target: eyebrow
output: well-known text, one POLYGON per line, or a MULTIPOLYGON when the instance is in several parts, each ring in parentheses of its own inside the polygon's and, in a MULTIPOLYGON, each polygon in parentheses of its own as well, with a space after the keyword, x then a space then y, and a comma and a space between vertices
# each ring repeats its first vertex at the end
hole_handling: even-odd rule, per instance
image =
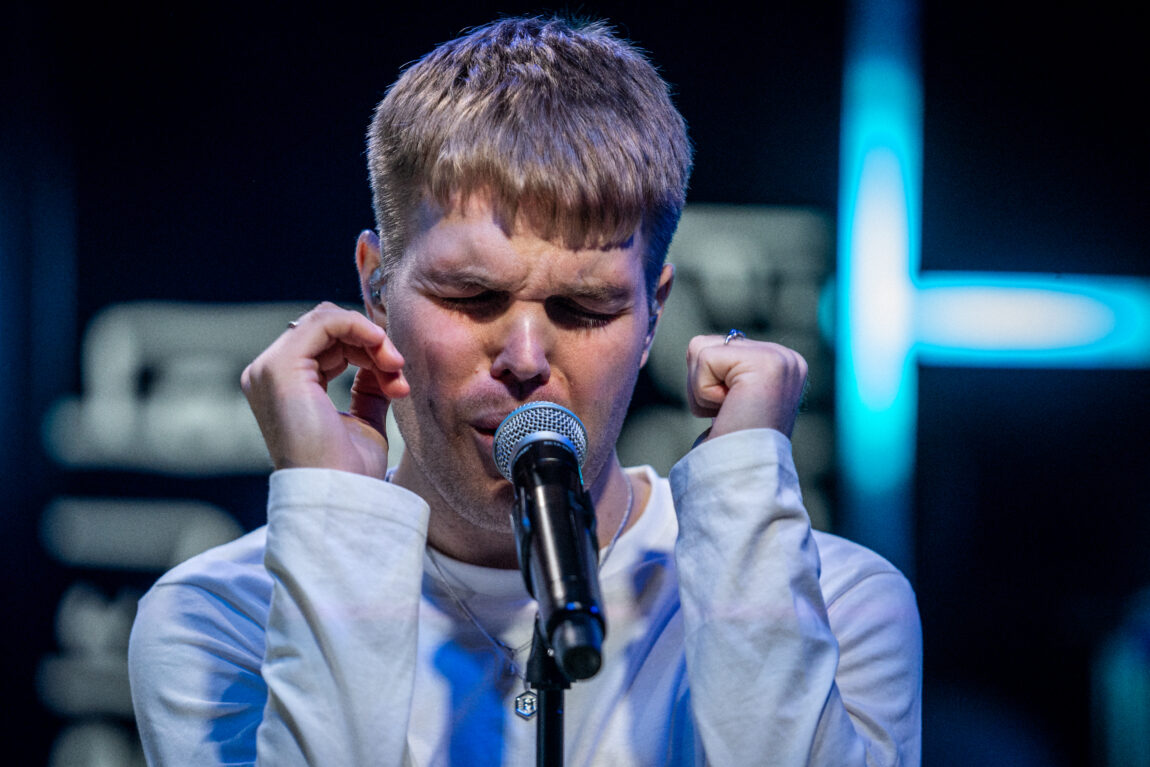
POLYGON ((607 283, 598 283, 577 286, 570 290, 563 292, 566 296, 598 303, 613 304, 626 302, 631 298, 632 292, 629 287, 607 283))
MULTIPOLYGON (((513 291, 513 286, 507 281, 489 273, 485 270, 466 267, 437 268, 433 266, 426 269, 423 276, 426 280, 436 285, 456 288, 509 293, 513 291)), ((606 282, 598 281, 584 284, 578 284, 556 292, 556 296, 610 305, 626 303, 632 298, 632 290, 627 286, 606 282)))
POLYGON ((428 266, 423 273, 423 279, 437 285, 464 288, 479 288, 499 292, 505 292, 510 290, 510 286, 506 281, 495 278, 484 270, 470 268, 466 266, 462 267, 439 268, 434 266, 428 266))

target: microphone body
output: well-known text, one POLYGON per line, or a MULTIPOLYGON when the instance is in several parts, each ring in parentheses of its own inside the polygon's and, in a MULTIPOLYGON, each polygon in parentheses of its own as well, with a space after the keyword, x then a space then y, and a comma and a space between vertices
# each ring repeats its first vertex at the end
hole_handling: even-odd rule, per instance
POLYGON ((601 646, 606 627, 600 604, 596 523, 592 502, 582 483, 581 465, 586 449, 586 436, 581 422, 572 412, 552 402, 533 402, 516 410, 503 421, 495 435, 496 465, 515 488, 515 504, 511 514, 520 566, 528 592, 538 601, 540 629, 561 670, 571 681, 593 677, 601 665, 601 646))

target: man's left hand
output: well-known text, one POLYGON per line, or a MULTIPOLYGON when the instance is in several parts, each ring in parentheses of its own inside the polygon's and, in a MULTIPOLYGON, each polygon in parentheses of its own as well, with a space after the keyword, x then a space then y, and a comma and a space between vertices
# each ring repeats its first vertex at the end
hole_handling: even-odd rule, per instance
POLYGON ((728 337, 717 335, 695 336, 688 345, 687 358, 688 374, 687 391, 690 410, 694 415, 714 419, 707 439, 744 429, 772 427, 790 438, 794 426, 808 371, 807 363, 799 353, 775 343, 751 340, 739 334, 725 343, 728 337))

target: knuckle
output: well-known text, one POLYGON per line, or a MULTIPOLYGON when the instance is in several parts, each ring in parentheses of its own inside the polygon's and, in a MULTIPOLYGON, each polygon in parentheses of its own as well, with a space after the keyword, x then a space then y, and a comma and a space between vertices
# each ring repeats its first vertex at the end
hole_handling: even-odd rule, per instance
POLYGON ((700 367, 708 365, 708 361, 714 354, 715 345, 707 345, 704 340, 695 346, 693 351, 688 358, 694 360, 695 364, 700 367))
POLYGON ((687 354, 688 358, 698 355, 707 345, 709 337, 704 335, 696 335, 689 340, 687 347, 687 354))
POLYGON ((263 382, 267 376, 267 367, 264 355, 260 355, 242 371, 240 379, 242 389, 245 393, 249 393, 263 382))
POLYGON ((338 308, 330 302, 325 301, 316 305, 311 309, 300 317, 297 323, 301 324, 309 320, 322 322, 324 315, 330 314, 333 309, 338 308))
POLYGON ((253 365, 249 365, 242 373, 240 379, 240 385, 242 393, 249 402, 254 402, 257 395, 258 383, 258 374, 253 365))

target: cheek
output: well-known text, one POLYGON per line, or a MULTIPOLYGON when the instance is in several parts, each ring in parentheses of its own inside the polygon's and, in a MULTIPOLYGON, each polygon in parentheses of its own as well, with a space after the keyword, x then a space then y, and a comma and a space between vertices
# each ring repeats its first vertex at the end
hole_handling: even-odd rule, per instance
POLYGON ((478 339, 464 327, 432 312, 417 312, 409 316, 408 322, 393 322, 394 333, 392 338, 406 359, 405 372, 415 392, 421 390, 449 388, 452 383, 472 374, 480 364, 480 345, 478 339))
POLYGON ((405 439, 413 450, 443 450, 442 439, 450 439, 457 425, 455 405, 463 399, 476 364, 475 344, 451 322, 438 321, 435 317, 412 314, 403 322, 393 322, 393 340, 405 358, 405 375, 411 386, 410 395, 391 404, 405 439))
POLYGON ((482 356, 482 342, 477 332, 465 323, 453 322, 451 318, 431 318, 426 328, 424 342, 425 354, 433 373, 453 375, 473 372, 480 363, 482 356))
POLYGON ((597 413, 600 428, 610 428, 609 423, 617 419, 619 410, 625 411, 635 384, 642 347, 640 343, 620 342, 618 338, 611 341, 578 348, 563 368, 573 399, 588 412, 597 413))

